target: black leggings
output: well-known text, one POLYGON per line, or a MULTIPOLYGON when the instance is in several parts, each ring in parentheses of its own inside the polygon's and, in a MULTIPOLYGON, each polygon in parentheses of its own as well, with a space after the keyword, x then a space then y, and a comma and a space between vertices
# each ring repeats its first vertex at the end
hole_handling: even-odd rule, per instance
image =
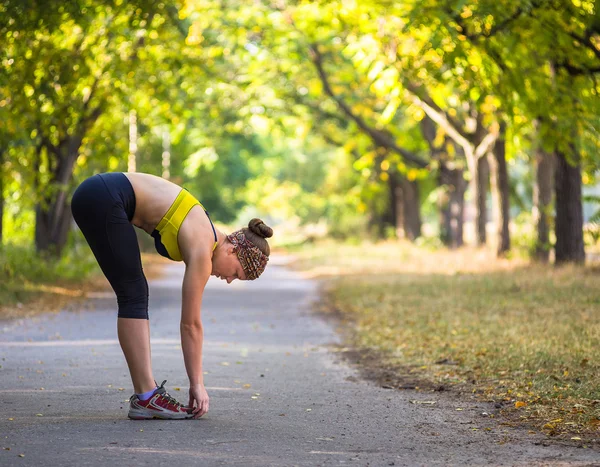
POLYGON ((129 318, 148 319, 148 286, 142 267, 139 247, 136 234, 131 221, 134 215, 136 202, 134 190, 124 173, 105 173, 92 176, 80 184, 73 195, 71 207, 74 218, 84 235, 103 272, 116 293, 118 305, 118 317, 129 318))

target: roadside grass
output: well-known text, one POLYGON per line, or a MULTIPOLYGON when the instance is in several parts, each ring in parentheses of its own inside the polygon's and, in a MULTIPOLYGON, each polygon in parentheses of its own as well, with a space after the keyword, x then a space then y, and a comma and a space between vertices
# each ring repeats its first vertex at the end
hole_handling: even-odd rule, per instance
MULTIPOLYGON (((0 250, 0 319, 25 318, 46 312, 57 312, 76 300, 83 300, 92 292, 103 290, 111 290, 87 244, 67 249, 61 259, 39 256, 32 247, 5 245, 0 250)), ((158 255, 142 253, 142 259, 146 276, 150 279, 159 275, 164 261, 158 255)))
POLYGON ((502 404, 502 412, 513 423, 521 423, 561 438, 600 438, 600 269, 592 267, 532 265, 521 259, 496 259, 492 251, 467 248, 457 251, 434 251, 404 243, 389 243, 349 245, 329 243, 294 249, 295 265, 307 275, 329 279, 325 284, 327 309, 350 321, 349 344, 365 351, 375 351, 379 355, 378 364, 383 370, 396 369, 399 385, 407 375, 430 385, 441 385, 471 392, 484 399, 502 404))

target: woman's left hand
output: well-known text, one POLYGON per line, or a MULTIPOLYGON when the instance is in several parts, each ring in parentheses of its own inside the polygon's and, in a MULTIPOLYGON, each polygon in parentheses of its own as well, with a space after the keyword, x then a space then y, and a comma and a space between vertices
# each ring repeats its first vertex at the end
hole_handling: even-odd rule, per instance
POLYGON ((199 384, 190 387, 189 392, 189 400, 188 407, 194 415, 194 419, 199 418, 208 412, 209 408, 209 397, 205 388, 203 384, 199 384))

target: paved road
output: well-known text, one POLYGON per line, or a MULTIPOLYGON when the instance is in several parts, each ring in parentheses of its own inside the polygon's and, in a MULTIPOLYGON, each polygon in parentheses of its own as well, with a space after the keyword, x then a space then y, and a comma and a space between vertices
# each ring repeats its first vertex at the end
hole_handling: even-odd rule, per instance
MULTIPOLYGON (((480 404, 459 402, 443 394, 390 391, 357 379, 357 375, 329 349, 338 339, 331 326, 310 314, 310 305, 317 297, 316 283, 301 279, 282 265, 272 264, 262 279, 253 283, 210 281, 204 299, 206 385, 211 396, 211 412, 198 421, 130 421, 125 417, 131 382, 116 337, 115 301, 110 295, 91 299, 85 308, 42 316, 30 321, 0 322, 0 447, 0 465, 56 465, 60 466, 141 465, 339 466, 442 465, 600 465, 600 453, 585 449, 535 445, 542 438, 496 426, 479 414, 489 408, 480 404), (409 403, 416 400, 437 400, 435 405, 409 403)), ((181 279, 184 270, 176 264, 167 268, 165 278, 151 282, 151 321, 154 371, 158 383, 167 378, 170 391, 186 403, 186 378, 178 336, 181 279)))

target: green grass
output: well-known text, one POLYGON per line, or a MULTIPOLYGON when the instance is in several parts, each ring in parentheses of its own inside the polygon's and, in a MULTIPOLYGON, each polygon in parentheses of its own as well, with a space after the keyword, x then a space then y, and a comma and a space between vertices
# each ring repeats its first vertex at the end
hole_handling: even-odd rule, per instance
POLYGON ((410 244, 389 243, 354 246, 329 243, 295 251, 299 268, 312 275, 330 278, 328 289, 328 303, 352 323, 351 343, 359 348, 375 350, 381 354, 381 366, 409 369, 412 374, 432 383, 468 387, 485 399, 505 402, 511 409, 515 419, 526 421, 551 434, 594 433, 600 424, 600 273, 592 268, 533 266, 522 260, 496 260, 490 251, 470 249, 454 252, 419 249, 410 244), (435 364, 443 360, 452 364, 435 364))
POLYGON ((46 294, 61 292, 56 286, 75 285, 84 281, 93 274, 98 272, 98 266, 89 248, 77 247, 65 249, 65 253, 61 258, 47 257, 38 254, 33 247, 28 247, 9 245, 4 245, 0 250, 0 307, 7 308, 17 304, 26 304, 46 294))

